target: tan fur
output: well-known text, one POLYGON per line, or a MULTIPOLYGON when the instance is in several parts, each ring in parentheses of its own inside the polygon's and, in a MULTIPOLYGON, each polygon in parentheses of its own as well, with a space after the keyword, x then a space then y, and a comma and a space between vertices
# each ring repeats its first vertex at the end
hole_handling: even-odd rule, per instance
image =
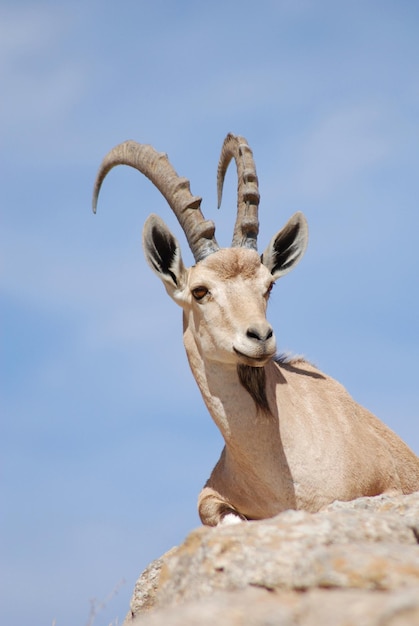
MULTIPOLYGON (((237 255, 231 254, 230 249, 221 249, 216 256, 210 255, 205 262, 205 270, 209 270, 216 273, 217 280, 224 281, 239 277, 244 280, 255 278, 259 272, 261 263, 258 255, 237 255)), ((199 281, 195 276, 195 281, 199 281)), ((202 270, 202 263, 200 267, 202 270)))

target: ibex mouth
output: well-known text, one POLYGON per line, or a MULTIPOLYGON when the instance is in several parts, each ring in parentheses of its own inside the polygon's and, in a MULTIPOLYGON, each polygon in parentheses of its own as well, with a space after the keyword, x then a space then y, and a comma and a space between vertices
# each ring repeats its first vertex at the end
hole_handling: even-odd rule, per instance
POLYGON ((243 353, 237 349, 233 346, 233 349, 235 353, 240 359, 241 364, 246 365, 253 367, 263 367, 267 362, 273 358, 274 354, 264 354, 259 356, 255 356, 243 353))

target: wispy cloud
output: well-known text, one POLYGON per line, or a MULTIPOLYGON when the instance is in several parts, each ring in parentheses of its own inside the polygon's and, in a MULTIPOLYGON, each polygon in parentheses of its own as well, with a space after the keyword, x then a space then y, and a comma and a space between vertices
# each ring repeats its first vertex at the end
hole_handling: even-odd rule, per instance
POLYGON ((63 53, 63 40, 69 36, 72 22, 67 11, 51 6, 32 6, 16 7, 0 8, 0 79, 2 86, 2 96, 0 100, 0 134, 3 144, 10 144, 19 150, 42 145, 46 148, 51 139, 51 130, 64 122, 68 114, 80 100, 86 86, 86 73, 80 61, 63 53))
POLYGON ((296 171, 294 181, 296 188, 303 191, 306 196, 314 199, 332 194, 336 189, 345 187, 364 172, 385 159, 391 151, 391 142, 385 130, 385 121, 382 111, 372 106, 363 105, 350 108, 332 111, 330 115, 319 121, 302 145, 298 159, 301 164, 296 171))

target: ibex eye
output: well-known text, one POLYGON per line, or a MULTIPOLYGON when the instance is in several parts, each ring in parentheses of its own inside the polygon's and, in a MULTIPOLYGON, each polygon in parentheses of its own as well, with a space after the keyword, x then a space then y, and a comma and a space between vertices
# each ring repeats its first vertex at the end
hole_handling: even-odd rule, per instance
POLYGON ((205 297, 206 294, 207 296, 208 290, 206 287, 201 286, 192 290, 192 294, 193 296, 196 300, 200 300, 205 297))
POLYGON ((274 286, 274 285, 273 281, 269 286, 265 293, 265 296, 266 298, 269 297, 270 294, 274 286))

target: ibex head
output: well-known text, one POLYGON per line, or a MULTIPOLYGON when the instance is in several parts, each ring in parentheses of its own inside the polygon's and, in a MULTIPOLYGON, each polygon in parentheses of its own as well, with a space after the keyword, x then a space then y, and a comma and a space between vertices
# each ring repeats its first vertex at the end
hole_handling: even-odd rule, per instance
POLYGON ((238 200, 237 215, 231 248, 220 249, 215 238, 215 227, 213 222, 205 220, 200 209, 201 198, 191 195, 188 180, 177 175, 164 154, 158 153, 150 146, 128 141, 115 147, 104 159, 99 170, 94 188, 93 207, 95 212, 100 187, 107 173, 116 165, 123 164, 134 167, 151 180, 163 195, 174 212, 184 231, 196 262, 191 268, 184 268, 179 244, 165 223, 157 215, 152 215, 146 220, 143 232, 143 245, 147 262, 163 282, 169 295, 184 309, 185 328, 193 334, 197 348, 204 359, 237 365, 263 366, 276 352, 276 343, 273 331, 266 319, 267 302, 273 283, 293 268, 303 255, 307 245, 308 233, 307 223, 302 213, 296 213, 272 239, 261 257, 257 252, 259 191, 256 171, 251 150, 244 138, 229 134, 223 144, 218 169, 218 200, 220 206, 225 173, 232 157, 236 163, 238 178, 238 200))

